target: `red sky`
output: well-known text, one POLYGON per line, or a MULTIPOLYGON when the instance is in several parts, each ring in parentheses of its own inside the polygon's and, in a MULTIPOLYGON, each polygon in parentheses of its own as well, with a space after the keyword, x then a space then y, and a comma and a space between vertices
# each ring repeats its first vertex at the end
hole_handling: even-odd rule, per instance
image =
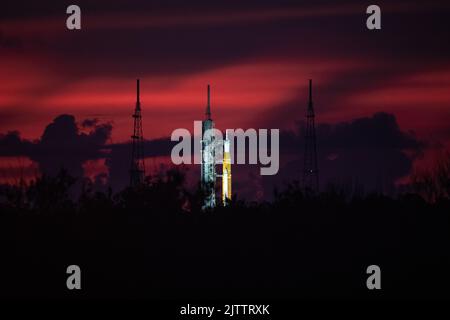
POLYGON ((135 78, 141 78, 141 94, 145 138, 150 139, 169 136, 173 129, 184 127, 191 129, 194 120, 201 120, 206 102, 206 84, 212 84, 212 112, 218 128, 256 127, 290 129, 303 117, 307 98, 307 79, 312 78, 317 119, 318 123, 335 123, 370 116, 379 111, 394 114, 402 131, 414 131, 418 138, 437 144, 450 145, 450 73, 448 36, 445 32, 449 6, 439 1, 424 4, 399 1, 395 6, 382 2, 382 30, 372 32, 365 28, 365 4, 353 0, 336 6, 333 2, 250 1, 244 5, 231 2, 175 2, 171 5, 160 2, 120 1, 110 6, 94 2, 79 2, 82 12, 82 31, 65 30, 65 6, 44 1, 38 6, 31 5, 27 10, 9 3, 1 14, 0 39, 0 134, 17 129, 25 139, 39 139, 46 125, 63 113, 74 115, 79 122, 90 117, 113 123, 111 143, 127 141, 132 129, 132 113, 135 100, 135 78))

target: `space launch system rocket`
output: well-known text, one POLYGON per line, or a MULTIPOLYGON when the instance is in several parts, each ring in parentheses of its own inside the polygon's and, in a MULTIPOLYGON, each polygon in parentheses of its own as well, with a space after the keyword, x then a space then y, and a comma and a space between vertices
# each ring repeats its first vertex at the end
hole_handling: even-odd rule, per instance
POLYGON ((228 135, 228 131, 226 131, 225 138, 223 142, 223 158, 222 181, 222 197, 223 205, 226 206, 231 200, 232 193, 231 186, 232 186, 231 179, 231 169, 230 146, 230 141, 228 135))

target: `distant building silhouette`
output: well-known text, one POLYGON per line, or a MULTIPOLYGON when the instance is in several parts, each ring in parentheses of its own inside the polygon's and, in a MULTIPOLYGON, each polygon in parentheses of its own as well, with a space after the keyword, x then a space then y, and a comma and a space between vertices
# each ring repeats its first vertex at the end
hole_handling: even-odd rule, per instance
POLYGON ((303 176, 303 186, 306 193, 317 193, 319 189, 318 165, 317 160, 316 134, 315 129, 315 116, 312 98, 312 81, 310 78, 309 83, 309 99, 306 116, 307 120, 306 124, 305 141, 304 165, 303 176))
POLYGON ((142 121, 141 109, 140 100, 140 83, 138 78, 137 81, 137 97, 135 111, 132 116, 134 119, 134 129, 132 137, 131 135, 132 143, 132 154, 131 158, 130 179, 130 186, 134 187, 143 183, 145 175, 144 154, 143 146, 144 142, 143 138, 142 121))

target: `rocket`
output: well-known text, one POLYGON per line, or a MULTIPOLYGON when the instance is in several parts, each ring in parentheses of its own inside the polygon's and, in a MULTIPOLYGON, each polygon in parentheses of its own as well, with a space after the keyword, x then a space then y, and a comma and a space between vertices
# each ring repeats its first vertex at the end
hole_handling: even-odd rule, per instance
POLYGON ((232 194, 231 185, 232 187, 231 178, 231 169, 230 146, 230 141, 228 135, 228 131, 226 131, 225 138, 223 142, 223 157, 222 180, 222 197, 223 205, 226 206, 231 199, 232 194))

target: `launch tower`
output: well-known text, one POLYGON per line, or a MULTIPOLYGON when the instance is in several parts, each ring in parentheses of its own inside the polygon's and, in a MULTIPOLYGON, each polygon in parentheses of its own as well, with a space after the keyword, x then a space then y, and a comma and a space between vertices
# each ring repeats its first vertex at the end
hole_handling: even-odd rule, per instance
POLYGON ((204 202, 202 207, 204 210, 213 208, 216 206, 215 191, 216 180, 215 163, 215 142, 214 135, 212 131, 208 134, 204 134, 209 130, 214 129, 214 123, 211 117, 210 94, 210 87, 208 84, 207 89, 207 103, 205 115, 205 118, 202 122, 201 156, 201 186, 204 197, 204 202))

